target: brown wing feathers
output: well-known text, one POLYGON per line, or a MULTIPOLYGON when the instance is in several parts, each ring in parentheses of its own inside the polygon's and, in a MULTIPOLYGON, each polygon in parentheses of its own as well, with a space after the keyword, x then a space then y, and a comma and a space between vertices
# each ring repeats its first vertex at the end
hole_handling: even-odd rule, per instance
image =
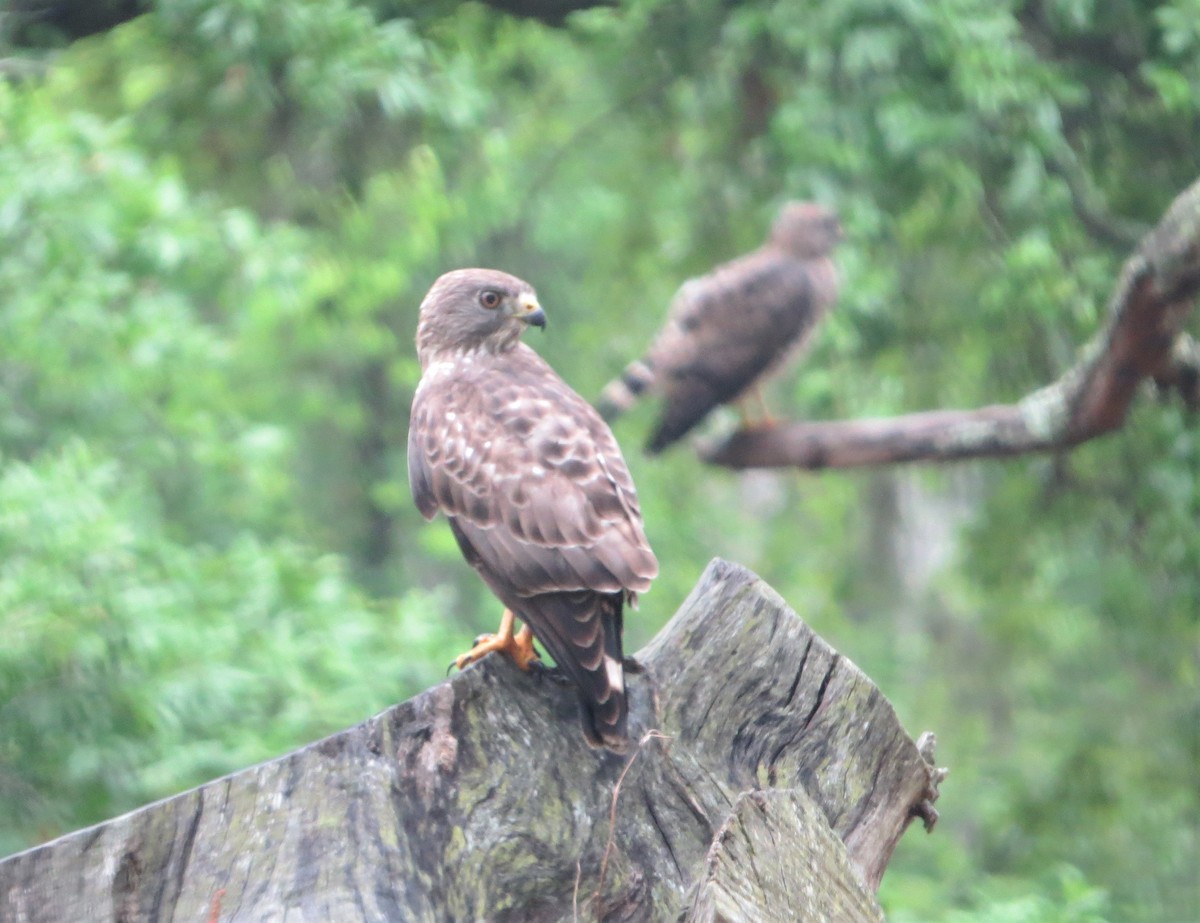
POLYGON ((476 568, 492 590, 517 616, 530 625, 537 639, 576 686, 579 694, 585 733, 591 743, 623 750, 626 734, 626 708, 622 664, 621 631, 625 591, 605 593, 585 589, 520 596, 505 579, 505 572, 492 569, 477 549, 478 530, 451 517, 450 525, 464 557, 476 568))
POLYGON ((681 331, 673 343, 668 339, 658 351, 666 354, 655 364, 662 369, 659 389, 664 396, 660 417, 648 441, 647 451, 653 454, 675 442, 701 421, 715 406, 734 400, 785 357, 806 329, 813 326, 818 315, 813 305, 812 288, 803 265, 788 257, 769 253, 743 263, 750 271, 718 273, 707 288, 693 293, 698 302, 690 316, 707 319, 681 331))

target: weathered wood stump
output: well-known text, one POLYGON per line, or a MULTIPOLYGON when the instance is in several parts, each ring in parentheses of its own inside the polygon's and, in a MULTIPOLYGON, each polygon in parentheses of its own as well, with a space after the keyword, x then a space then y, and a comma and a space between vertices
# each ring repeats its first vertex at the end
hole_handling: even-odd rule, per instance
POLYGON ((940 772, 901 728, 889 704, 862 672, 817 637, 769 587, 743 568, 715 560, 668 627, 636 657, 643 671, 631 677, 631 727, 640 740, 626 759, 588 748, 579 731, 574 696, 548 672, 530 677, 495 657, 341 734, 121 817, 0 861, 0 920, 9 921, 305 920, 460 921, 662 920, 667 921, 882 920, 874 893, 896 842, 917 815, 931 825, 940 772))

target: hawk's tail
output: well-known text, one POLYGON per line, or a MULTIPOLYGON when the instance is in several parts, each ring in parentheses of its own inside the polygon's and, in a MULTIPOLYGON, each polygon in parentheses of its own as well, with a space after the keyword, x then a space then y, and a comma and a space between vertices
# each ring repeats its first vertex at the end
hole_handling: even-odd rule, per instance
POLYGON ((602 593, 584 590, 544 594, 526 599, 517 614, 529 623, 536 637, 575 685, 579 696, 584 735, 591 745, 625 753, 628 747, 627 708, 621 640, 623 593, 602 593))
POLYGON ((638 359, 629 364, 620 375, 604 387, 596 403, 596 408, 607 422, 611 422, 628 410, 653 384, 656 376, 652 365, 645 360, 638 359))

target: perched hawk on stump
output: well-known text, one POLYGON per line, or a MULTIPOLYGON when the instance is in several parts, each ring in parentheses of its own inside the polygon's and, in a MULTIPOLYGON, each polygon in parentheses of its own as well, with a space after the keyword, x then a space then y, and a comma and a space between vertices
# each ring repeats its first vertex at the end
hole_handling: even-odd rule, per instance
POLYGON ((648 589, 659 567, 645 536, 635 488, 612 432, 592 407, 578 395, 519 337, 528 326, 545 326, 545 315, 530 284, 510 275, 489 269, 462 269, 440 276, 421 304, 416 340, 422 375, 413 402, 408 443, 409 482, 416 505, 427 520, 443 511, 463 554, 506 608, 498 634, 481 639, 455 662, 461 668, 494 650, 504 651, 524 670, 538 658, 531 643, 535 637, 579 689, 585 735, 591 744, 621 751, 628 745, 621 634, 623 605, 648 589), (514 637, 514 616, 526 624, 514 637))
POLYGON ((789 202, 781 210, 763 247, 718 267, 709 274, 686 281, 670 305, 667 322, 642 359, 632 363, 602 391, 597 407, 608 421, 615 419, 647 391, 663 398, 660 416, 645 449, 653 455, 682 437, 718 405, 740 399, 766 375, 802 353, 817 326, 837 298, 838 280, 831 253, 842 233, 835 213, 813 202, 789 202))

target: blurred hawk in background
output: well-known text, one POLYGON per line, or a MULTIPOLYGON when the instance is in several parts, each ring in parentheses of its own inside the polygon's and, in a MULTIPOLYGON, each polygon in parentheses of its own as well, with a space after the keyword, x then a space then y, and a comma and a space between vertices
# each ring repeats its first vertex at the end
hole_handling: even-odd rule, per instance
POLYGON ((837 215, 819 204, 789 201, 781 210, 764 245, 751 253, 721 265, 708 274, 686 281, 673 299, 665 325, 643 358, 634 362, 604 388, 596 406, 609 422, 631 407, 646 392, 663 398, 659 418, 645 448, 655 455, 685 435, 718 405, 735 401, 752 391, 762 378, 803 353, 818 325, 838 296, 838 278, 831 254, 842 233, 837 215))
POLYGON ((519 336, 529 325, 544 327, 545 315, 530 284, 494 269, 465 269, 446 273, 435 282, 421 305, 416 340, 422 375, 413 401, 408 443, 409 482, 416 505, 427 520, 443 511, 464 556, 506 607, 498 634, 484 637, 455 663, 461 668, 494 650, 504 651, 524 670, 538 659, 532 644, 535 637, 579 689, 585 735, 590 743, 622 752, 628 744, 621 633, 624 604, 648 588, 659 567, 645 536, 635 487, 612 432, 592 407, 576 393, 519 336), (526 624, 513 635, 514 616, 526 624))

